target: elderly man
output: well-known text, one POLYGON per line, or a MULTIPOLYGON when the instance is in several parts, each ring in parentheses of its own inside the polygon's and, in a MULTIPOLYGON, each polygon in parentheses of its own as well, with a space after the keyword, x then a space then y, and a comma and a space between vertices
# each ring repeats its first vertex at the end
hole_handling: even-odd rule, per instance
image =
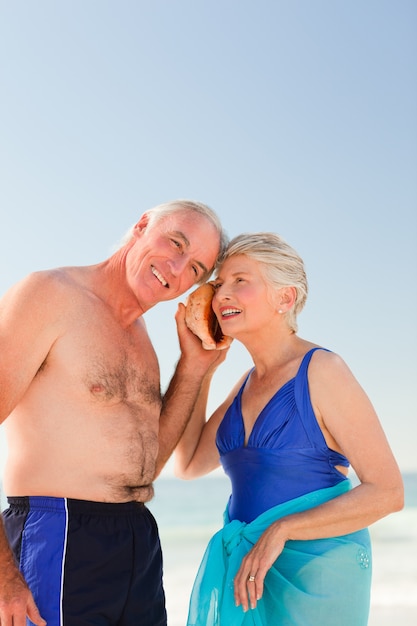
POLYGON ((206 370, 218 356, 210 353, 196 361, 185 349, 164 400, 161 396, 158 361, 141 316, 159 302, 174 299, 209 277, 227 240, 215 212, 200 203, 182 200, 157 206, 141 216, 123 245, 106 261, 86 267, 67 267, 33 273, 9 290, 0 303, 0 423, 6 420, 8 455, 3 479, 10 507, 3 514, 5 531, 0 526, 0 623, 4 626, 24 626, 27 616, 35 625, 66 626, 101 624, 164 626, 166 622, 160 545, 156 523, 145 504, 153 495, 152 483, 173 450, 191 412, 206 370))

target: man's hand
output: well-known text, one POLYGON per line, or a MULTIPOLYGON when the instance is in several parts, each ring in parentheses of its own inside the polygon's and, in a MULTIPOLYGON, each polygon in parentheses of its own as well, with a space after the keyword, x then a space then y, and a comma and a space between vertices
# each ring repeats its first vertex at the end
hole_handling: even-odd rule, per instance
POLYGON ((185 322, 185 306, 180 302, 175 317, 176 321, 181 353, 176 369, 164 396, 159 425, 159 452, 157 460, 155 474, 156 478, 168 460, 183 434, 199 400, 204 381, 208 381, 220 363, 225 360, 228 349, 220 350, 207 350, 202 347, 202 342, 187 326, 185 322))
POLYGON ((0 575, 0 622, 1 626, 26 626, 26 616, 37 626, 45 626, 46 622, 41 616, 38 610, 32 595, 23 577, 14 564, 10 564, 1 568, 0 575))
POLYGON ((202 342, 187 326, 185 320, 185 304, 179 303, 175 317, 182 358, 192 363, 193 373, 197 374, 200 370, 205 373, 217 368, 225 359, 229 348, 218 350, 208 350, 203 348, 202 342))

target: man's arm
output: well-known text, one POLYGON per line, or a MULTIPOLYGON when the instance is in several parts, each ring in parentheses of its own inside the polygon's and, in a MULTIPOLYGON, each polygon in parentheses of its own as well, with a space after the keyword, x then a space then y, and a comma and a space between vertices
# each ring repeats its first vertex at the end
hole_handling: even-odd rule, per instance
POLYGON ((157 461, 155 478, 157 477, 173 452, 191 417, 205 379, 212 376, 215 370, 225 359, 228 350, 206 350, 202 348, 201 340, 196 337, 186 326, 184 317, 185 309, 184 305, 180 303, 176 315, 176 320, 181 352, 181 356, 163 399, 163 404, 160 417, 159 432, 159 452, 157 461))
MULTIPOLYGON (((0 303, 0 423, 6 420, 25 394, 55 339, 57 333, 54 319, 59 319, 59 310, 53 319, 52 293, 51 295, 49 275, 45 272, 30 275, 14 286, 5 294, 0 303)), ((17 565, 7 539, 1 515, 0 516, 0 624, 12 624, 16 626, 25 626, 27 615, 37 626, 43 626, 46 622, 41 618, 31 593, 17 565)))

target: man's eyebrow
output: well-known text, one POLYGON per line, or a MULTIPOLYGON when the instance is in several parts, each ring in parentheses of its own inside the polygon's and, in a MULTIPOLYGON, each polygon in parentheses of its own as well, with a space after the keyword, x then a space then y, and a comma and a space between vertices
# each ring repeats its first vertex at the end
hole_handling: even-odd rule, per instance
MULTIPOLYGON (((187 236, 181 231, 174 231, 173 234, 179 238, 182 239, 186 247, 190 247, 190 242, 187 236)), ((201 262, 197 260, 196 262, 200 267, 202 269, 203 273, 208 274, 209 272, 208 268, 201 262)))

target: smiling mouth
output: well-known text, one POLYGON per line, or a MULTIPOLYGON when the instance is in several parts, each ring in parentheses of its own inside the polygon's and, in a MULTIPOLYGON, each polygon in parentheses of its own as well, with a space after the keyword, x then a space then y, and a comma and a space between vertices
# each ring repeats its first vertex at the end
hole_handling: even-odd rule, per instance
POLYGON ((168 289, 169 285, 160 272, 158 272, 154 266, 151 266, 151 270, 153 274, 164 287, 168 289))
POLYGON ((241 310, 233 308, 228 308, 226 309, 221 311, 221 316, 222 318, 226 318, 231 316, 236 315, 241 313, 241 310))

